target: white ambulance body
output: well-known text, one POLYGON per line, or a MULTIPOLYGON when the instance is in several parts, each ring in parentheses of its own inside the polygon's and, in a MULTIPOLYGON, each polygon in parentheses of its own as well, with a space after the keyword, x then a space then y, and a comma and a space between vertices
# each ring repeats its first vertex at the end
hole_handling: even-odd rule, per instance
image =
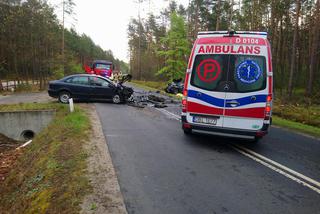
POLYGON ((194 44, 190 57, 186 74, 184 92, 182 115, 182 127, 185 133, 195 132, 250 139, 259 139, 267 133, 271 122, 271 114, 273 87, 272 69, 270 45, 267 39, 267 33, 263 32, 223 31, 212 31, 208 32, 200 32, 194 44))

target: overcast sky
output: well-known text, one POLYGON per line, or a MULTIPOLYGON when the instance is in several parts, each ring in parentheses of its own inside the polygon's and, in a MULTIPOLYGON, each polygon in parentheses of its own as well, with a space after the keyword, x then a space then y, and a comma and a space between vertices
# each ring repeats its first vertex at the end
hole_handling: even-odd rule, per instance
MULTIPOLYGON (((76 31, 81 34, 84 33, 90 36, 96 44, 100 45, 105 50, 111 50, 116 58, 123 60, 128 62, 128 46, 127 29, 130 18, 134 18, 138 17, 138 7, 137 0, 74 0, 76 5, 75 10, 75 17, 77 21, 68 20, 69 24, 66 26, 70 26, 73 21, 76 31)), ((168 6, 169 2, 168 0, 145 0, 141 8, 141 14, 147 14, 150 10, 155 14, 159 14, 160 9, 168 6)), ((62 0, 49 0, 49 3, 53 5, 57 5, 61 4, 62 0)), ((189 0, 177 0, 177 4, 182 4, 186 7, 188 4, 189 0)), ((56 11, 58 15, 59 19, 61 19, 61 10, 57 9, 56 11)))

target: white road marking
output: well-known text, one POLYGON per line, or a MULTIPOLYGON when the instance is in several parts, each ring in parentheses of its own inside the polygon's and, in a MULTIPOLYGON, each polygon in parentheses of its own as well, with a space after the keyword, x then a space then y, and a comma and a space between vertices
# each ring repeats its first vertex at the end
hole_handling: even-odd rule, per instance
POLYGON ((234 146, 232 148, 239 152, 240 153, 261 164, 273 170, 298 183, 309 188, 314 191, 320 194, 320 189, 317 188, 309 184, 294 176, 286 172, 285 171, 278 168, 262 160, 257 158, 250 154, 234 146))
POLYGON ((269 163, 275 166, 280 169, 281 169, 290 173, 296 177, 298 177, 310 183, 319 188, 320 188, 320 183, 302 174, 287 167, 283 165, 257 153, 251 150, 241 146, 237 145, 232 145, 236 147, 237 147, 242 150, 264 161, 265 162, 269 163))
POLYGON ((165 114, 171 118, 175 119, 176 120, 181 121, 181 117, 164 109, 156 108, 155 109, 165 114))
MULTIPOLYGON (((247 157, 269 168, 302 185, 307 187, 316 192, 320 195, 320 182, 317 181, 304 175, 285 166, 281 164, 270 159, 242 146, 233 144, 231 147, 232 148, 247 157)), ((171 118, 181 121, 181 117, 164 109, 159 109, 155 108, 159 111, 165 114, 171 118)))

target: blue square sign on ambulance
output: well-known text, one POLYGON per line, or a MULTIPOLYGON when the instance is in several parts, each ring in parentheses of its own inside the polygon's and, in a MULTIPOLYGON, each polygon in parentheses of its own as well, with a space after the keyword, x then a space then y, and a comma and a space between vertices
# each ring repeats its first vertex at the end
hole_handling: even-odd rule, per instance
POLYGON ((185 133, 199 132, 201 133, 216 134, 225 136, 258 140, 262 137, 267 134, 272 120, 272 107, 273 83, 271 57, 270 45, 267 39, 267 33, 263 32, 239 31, 210 31, 208 32, 200 32, 195 42, 190 56, 185 80, 184 95, 182 102, 182 127, 185 133))

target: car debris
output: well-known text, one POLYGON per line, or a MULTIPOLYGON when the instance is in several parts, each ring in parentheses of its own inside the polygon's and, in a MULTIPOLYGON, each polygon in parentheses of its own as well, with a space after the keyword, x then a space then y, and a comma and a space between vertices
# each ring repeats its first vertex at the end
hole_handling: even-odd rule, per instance
POLYGON ((176 103, 176 101, 167 97, 163 96, 160 95, 155 92, 150 92, 152 91, 147 92, 143 91, 144 92, 138 91, 136 91, 133 93, 132 100, 128 102, 128 105, 131 106, 141 108, 145 108, 143 107, 149 106, 157 108, 163 108, 168 107, 167 103, 168 104, 176 103))
POLYGON ((168 83, 168 85, 165 89, 166 92, 168 93, 175 94, 182 93, 183 91, 184 86, 184 82, 182 78, 178 79, 174 79, 171 83, 168 83))

